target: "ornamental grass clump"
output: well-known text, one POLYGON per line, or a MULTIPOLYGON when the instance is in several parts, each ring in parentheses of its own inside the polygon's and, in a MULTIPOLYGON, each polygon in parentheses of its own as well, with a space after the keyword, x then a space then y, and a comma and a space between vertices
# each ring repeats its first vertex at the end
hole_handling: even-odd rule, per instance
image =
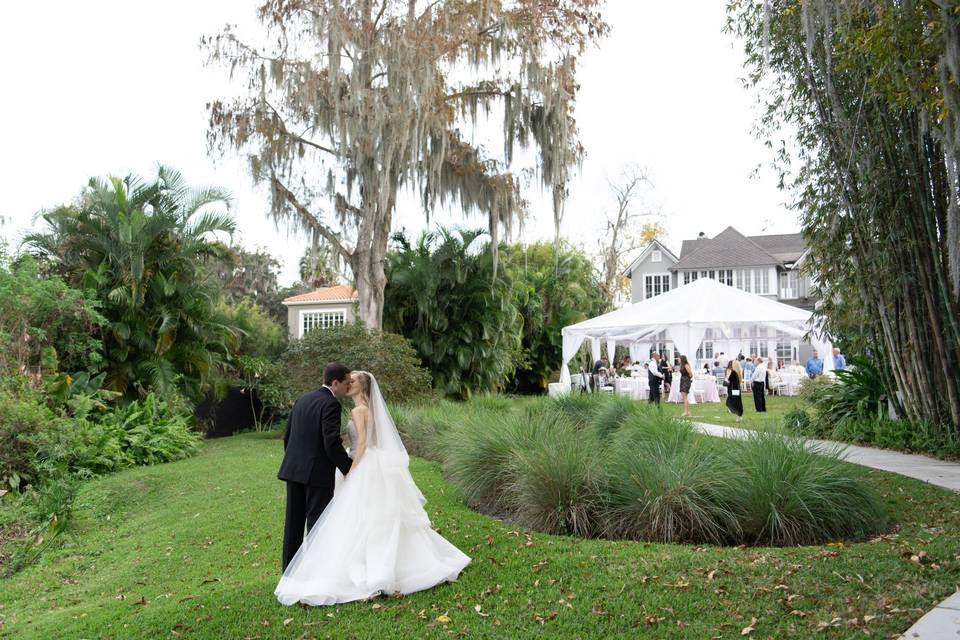
POLYGON ((586 394, 576 393, 568 393, 550 399, 554 412, 565 417, 579 427, 583 427, 589 424, 604 405, 613 399, 598 393, 590 393, 586 394))
POLYGON ((440 399, 435 399, 416 408, 408 407, 401 405, 391 406, 391 414, 409 454, 440 462, 444 460, 444 444, 447 432, 456 425, 462 424, 468 415, 479 413, 463 404, 440 399))
POLYGON ((510 479, 511 465, 518 453, 528 447, 531 441, 545 437, 553 431, 557 420, 553 413, 545 413, 529 416, 519 413, 500 414, 485 412, 472 412, 451 428, 444 441, 445 457, 444 466, 447 476, 464 493, 468 500, 484 509, 501 510, 505 507, 504 486, 510 479))
POLYGON ((809 450, 802 441, 777 434, 758 432, 744 440, 730 443, 727 457, 735 472, 727 481, 725 488, 726 499, 733 505, 740 523, 743 543, 779 546, 813 544, 832 540, 858 539, 883 530, 888 524, 887 514, 878 496, 864 483, 852 475, 850 466, 843 462, 838 450, 809 450))
POLYGON ((646 407, 630 399, 619 397, 609 397, 602 400, 594 409, 592 415, 586 420, 601 444, 605 444, 611 435, 615 432, 631 417, 643 411, 646 407))
POLYGON ((596 490, 596 481, 601 469, 599 451, 593 442, 585 441, 584 434, 567 420, 557 419, 549 429, 539 428, 531 430, 524 445, 515 448, 505 489, 505 503, 514 518, 522 524, 541 531, 558 534, 569 534, 587 537, 594 535, 598 529, 598 510, 599 502, 596 490))
POLYGON ((701 436, 692 433, 689 426, 674 419, 663 419, 648 425, 630 423, 617 433, 609 450, 608 473, 602 485, 604 532, 605 536, 669 543, 723 543, 737 538, 740 532, 736 516, 726 496, 726 488, 732 474, 728 464, 713 443, 701 436))

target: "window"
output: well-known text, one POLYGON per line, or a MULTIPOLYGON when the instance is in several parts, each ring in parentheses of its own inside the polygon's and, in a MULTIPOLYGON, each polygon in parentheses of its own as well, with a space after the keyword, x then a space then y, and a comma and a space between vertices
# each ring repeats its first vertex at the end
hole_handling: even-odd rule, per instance
POLYGON ((713 334, 713 330, 709 328, 705 330, 703 341, 697 351, 696 358, 701 364, 704 361, 711 361, 714 357, 713 334))
POLYGON ((311 329, 320 328, 324 329, 345 324, 345 311, 341 310, 323 311, 303 312, 302 316, 302 335, 306 335, 311 329))
POLYGON ((766 359, 769 354, 768 328, 760 326, 754 326, 749 333, 750 338, 749 349, 751 354, 755 354, 766 359))
POLYGON ((656 340, 652 346, 651 349, 660 353, 664 357, 668 358, 668 364, 672 365, 674 357, 672 346, 672 343, 667 343, 666 332, 662 331, 657 335, 656 340))
POLYGON ((796 270, 790 270, 779 273, 779 297, 782 299, 794 299, 800 297, 800 291, 798 274, 796 270))
POLYGON ((723 284, 730 286, 734 286, 733 274, 733 270, 719 270, 718 273, 718 281, 723 284))
POLYGON ((666 292, 670 290, 670 274, 651 274, 645 276, 644 295, 644 299, 648 299, 666 292))
POLYGON ((755 270, 755 293, 762 294, 769 294, 769 269, 765 268, 755 270))
POLYGON ((736 271, 736 288, 749 292, 752 292, 751 281, 752 270, 741 269, 736 271))
POLYGON ((792 362, 797 359, 797 357, 793 350, 793 346, 791 337, 782 331, 777 331, 777 360, 783 360, 783 365, 788 365, 792 362))
POLYGON ((698 273, 695 271, 684 271, 684 284, 688 284, 698 279, 698 273))
POLYGON ((662 261, 662 252, 659 250, 653 250, 651 254, 651 262, 655 262, 657 263, 662 261))

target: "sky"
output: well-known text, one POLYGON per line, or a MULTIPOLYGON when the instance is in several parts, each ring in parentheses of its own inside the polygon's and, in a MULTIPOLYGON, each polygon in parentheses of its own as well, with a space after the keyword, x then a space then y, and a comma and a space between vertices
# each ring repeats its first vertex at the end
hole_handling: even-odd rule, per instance
MULTIPOLYGON (((206 66, 198 41, 229 23, 255 29, 255 0, 166 0, 160 3, 135 0, 50 1, 7 3, 0 26, 0 235, 15 244, 25 230, 38 228, 35 212, 73 200, 91 176, 138 174, 149 177, 159 162, 178 168, 190 184, 216 184, 232 191, 240 245, 264 248, 283 262, 281 285, 297 280, 297 262, 309 240, 278 227, 268 218, 265 193, 252 184, 245 164, 236 158, 211 158, 206 148, 207 103, 230 91, 223 69, 206 66)), ((616 206, 609 185, 629 165, 643 167, 651 181, 636 209, 658 211, 667 233, 666 244, 677 253, 681 241, 703 232, 712 237, 731 224, 746 235, 798 232, 797 215, 785 207, 788 195, 778 190, 770 153, 753 134, 758 96, 742 86, 742 50, 732 36, 723 33, 725 0, 692 0, 679 6, 654 0, 608 0, 604 13, 612 32, 583 56, 578 72, 580 87, 575 117, 587 156, 572 185, 560 234, 595 252, 605 213, 616 206)), ((526 242, 553 238, 553 216, 548 199, 535 191, 528 194, 533 206, 522 237, 526 242)), ((414 233, 427 226, 421 211, 403 206, 394 223, 414 233)), ((463 220, 455 211, 432 218, 430 223, 457 224, 463 220)), ((469 226, 483 224, 475 217, 469 226)))

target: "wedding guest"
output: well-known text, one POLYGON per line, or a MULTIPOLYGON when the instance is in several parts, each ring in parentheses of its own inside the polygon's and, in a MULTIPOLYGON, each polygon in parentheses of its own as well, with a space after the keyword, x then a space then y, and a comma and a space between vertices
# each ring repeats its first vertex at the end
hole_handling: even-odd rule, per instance
MULTIPOLYGON (((741 363, 742 357, 740 359, 732 360, 731 359, 730 363, 734 371, 737 373, 740 383, 742 389, 744 378, 744 372, 743 367, 741 363)), ((741 400, 741 406, 742 404, 742 398, 741 400)))
POLYGON ((765 395, 765 390, 767 378, 767 368, 762 358, 758 357, 757 362, 751 377, 752 385, 752 393, 755 405, 756 412, 766 412, 765 395))
POLYGON ((688 398, 691 389, 694 373, 686 356, 681 354, 680 359, 681 366, 680 373, 680 394, 682 398, 684 407, 683 417, 690 417, 688 398))
POLYGON ((727 394, 726 405, 729 411, 737 416, 736 422, 742 421, 743 409, 741 390, 741 380, 738 363, 734 360, 730 360, 725 370, 725 381, 724 383, 727 388, 727 394))
POLYGON ((755 368, 755 362, 756 356, 752 355, 744 361, 743 366, 744 375, 746 380, 752 380, 752 376, 755 368))
POLYGON ((718 356, 717 359, 719 366, 722 370, 726 370, 728 364, 730 359, 725 353, 721 351, 718 356))
POLYGON ((844 370, 846 367, 846 360, 844 355, 842 355, 839 349, 835 347, 832 351, 833 355, 834 363, 834 369, 837 371, 844 370))
POLYGON ((719 359, 714 361, 714 365, 712 373, 715 376, 725 375, 726 365, 721 365, 719 359))
POLYGON ((663 376, 663 393, 669 393, 672 382, 672 368, 669 363, 669 361, 665 353, 661 353, 659 368, 660 372, 663 376))
POLYGON ((805 369, 807 376, 812 379, 823 373, 824 362, 819 357, 818 351, 814 350, 811 356, 807 361, 805 369))
POLYGON ((651 359, 647 364, 648 374, 648 383, 649 391, 648 402, 660 406, 661 383, 664 377, 660 370, 660 354, 653 351, 651 359))

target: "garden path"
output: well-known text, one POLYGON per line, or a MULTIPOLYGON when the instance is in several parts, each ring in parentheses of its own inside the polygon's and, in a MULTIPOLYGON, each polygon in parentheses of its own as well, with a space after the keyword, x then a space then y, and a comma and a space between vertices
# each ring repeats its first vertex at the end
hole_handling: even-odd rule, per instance
MULTIPOLYGON (((956 492, 960 492, 960 464, 936 459, 921 455, 903 453, 830 441, 806 439, 807 447, 823 450, 840 449, 848 462, 917 479, 956 492)), ((902 640, 943 640, 951 638, 960 638, 960 591, 937 605, 900 636, 902 640)), ((717 437, 746 438, 755 431, 698 422, 692 422, 694 428, 703 433, 717 437)))

